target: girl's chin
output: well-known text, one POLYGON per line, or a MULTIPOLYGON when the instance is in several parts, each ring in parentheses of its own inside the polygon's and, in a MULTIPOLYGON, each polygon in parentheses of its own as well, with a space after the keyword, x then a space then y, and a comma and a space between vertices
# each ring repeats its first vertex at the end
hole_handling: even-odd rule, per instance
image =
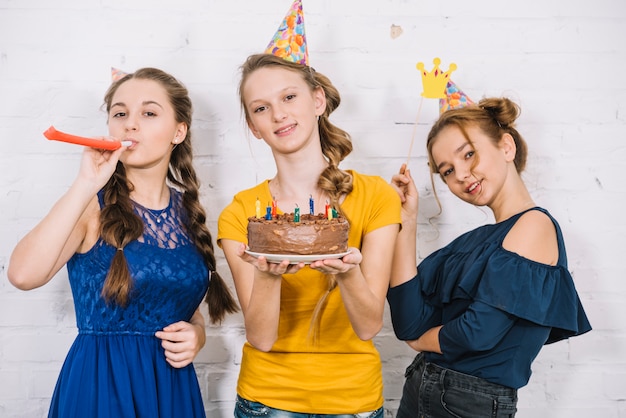
POLYGON ((486 206, 487 204, 486 200, 479 196, 475 196, 465 193, 467 194, 465 194, 461 196, 456 196, 467 203, 471 204, 475 206, 486 206))

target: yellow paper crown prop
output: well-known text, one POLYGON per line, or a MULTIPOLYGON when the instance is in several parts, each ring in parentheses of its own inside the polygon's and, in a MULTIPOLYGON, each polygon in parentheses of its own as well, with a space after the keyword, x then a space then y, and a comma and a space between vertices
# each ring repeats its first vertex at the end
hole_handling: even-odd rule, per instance
POLYGON ((444 72, 438 67, 441 62, 440 58, 434 58, 433 61, 434 67, 430 72, 426 71, 422 62, 417 63, 416 67, 420 72, 422 76, 423 89, 422 96, 426 98, 446 98, 446 88, 447 84, 450 79, 450 74, 458 67, 453 63, 450 64, 448 71, 444 72))

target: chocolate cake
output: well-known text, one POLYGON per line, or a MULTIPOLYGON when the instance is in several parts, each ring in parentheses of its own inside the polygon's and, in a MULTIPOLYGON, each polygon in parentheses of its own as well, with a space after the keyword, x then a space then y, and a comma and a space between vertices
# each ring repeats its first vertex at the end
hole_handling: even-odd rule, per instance
POLYGON ((295 222, 293 213, 277 215, 270 221, 264 218, 250 217, 248 221, 248 246, 250 251, 254 252, 272 254, 295 254, 299 255, 334 254, 346 252, 348 247, 348 237, 349 225, 346 219, 341 216, 331 219, 326 218, 322 214, 316 215, 304 214, 300 216, 299 222, 295 222))

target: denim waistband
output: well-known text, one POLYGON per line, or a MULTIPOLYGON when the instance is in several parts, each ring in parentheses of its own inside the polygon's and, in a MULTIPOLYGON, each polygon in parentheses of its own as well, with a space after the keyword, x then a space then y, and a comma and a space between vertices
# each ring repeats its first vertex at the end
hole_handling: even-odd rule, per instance
POLYGON ((430 379, 438 376, 438 380, 445 386, 452 386, 476 392, 500 396, 510 397, 513 399, 517 399, 517 390, 513 388, 507 387, 496 383, 490 382, 482 378, 462 373, 449 369, 441 367, 433 363, 425 363, 424 374, 429 375, 430 379))

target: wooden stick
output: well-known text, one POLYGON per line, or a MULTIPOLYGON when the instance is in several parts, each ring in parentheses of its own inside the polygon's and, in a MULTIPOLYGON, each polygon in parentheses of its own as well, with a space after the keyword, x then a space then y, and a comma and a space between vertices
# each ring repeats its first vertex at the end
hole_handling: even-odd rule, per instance
POLYGON ((417 114, 414 125, 414 127, 411 140, 408 154, 406 164, 408 166, 412 150, 414 143, 416 132, 421 111, 423 102, 423 96, 421 96, 421 97, 417 114))

